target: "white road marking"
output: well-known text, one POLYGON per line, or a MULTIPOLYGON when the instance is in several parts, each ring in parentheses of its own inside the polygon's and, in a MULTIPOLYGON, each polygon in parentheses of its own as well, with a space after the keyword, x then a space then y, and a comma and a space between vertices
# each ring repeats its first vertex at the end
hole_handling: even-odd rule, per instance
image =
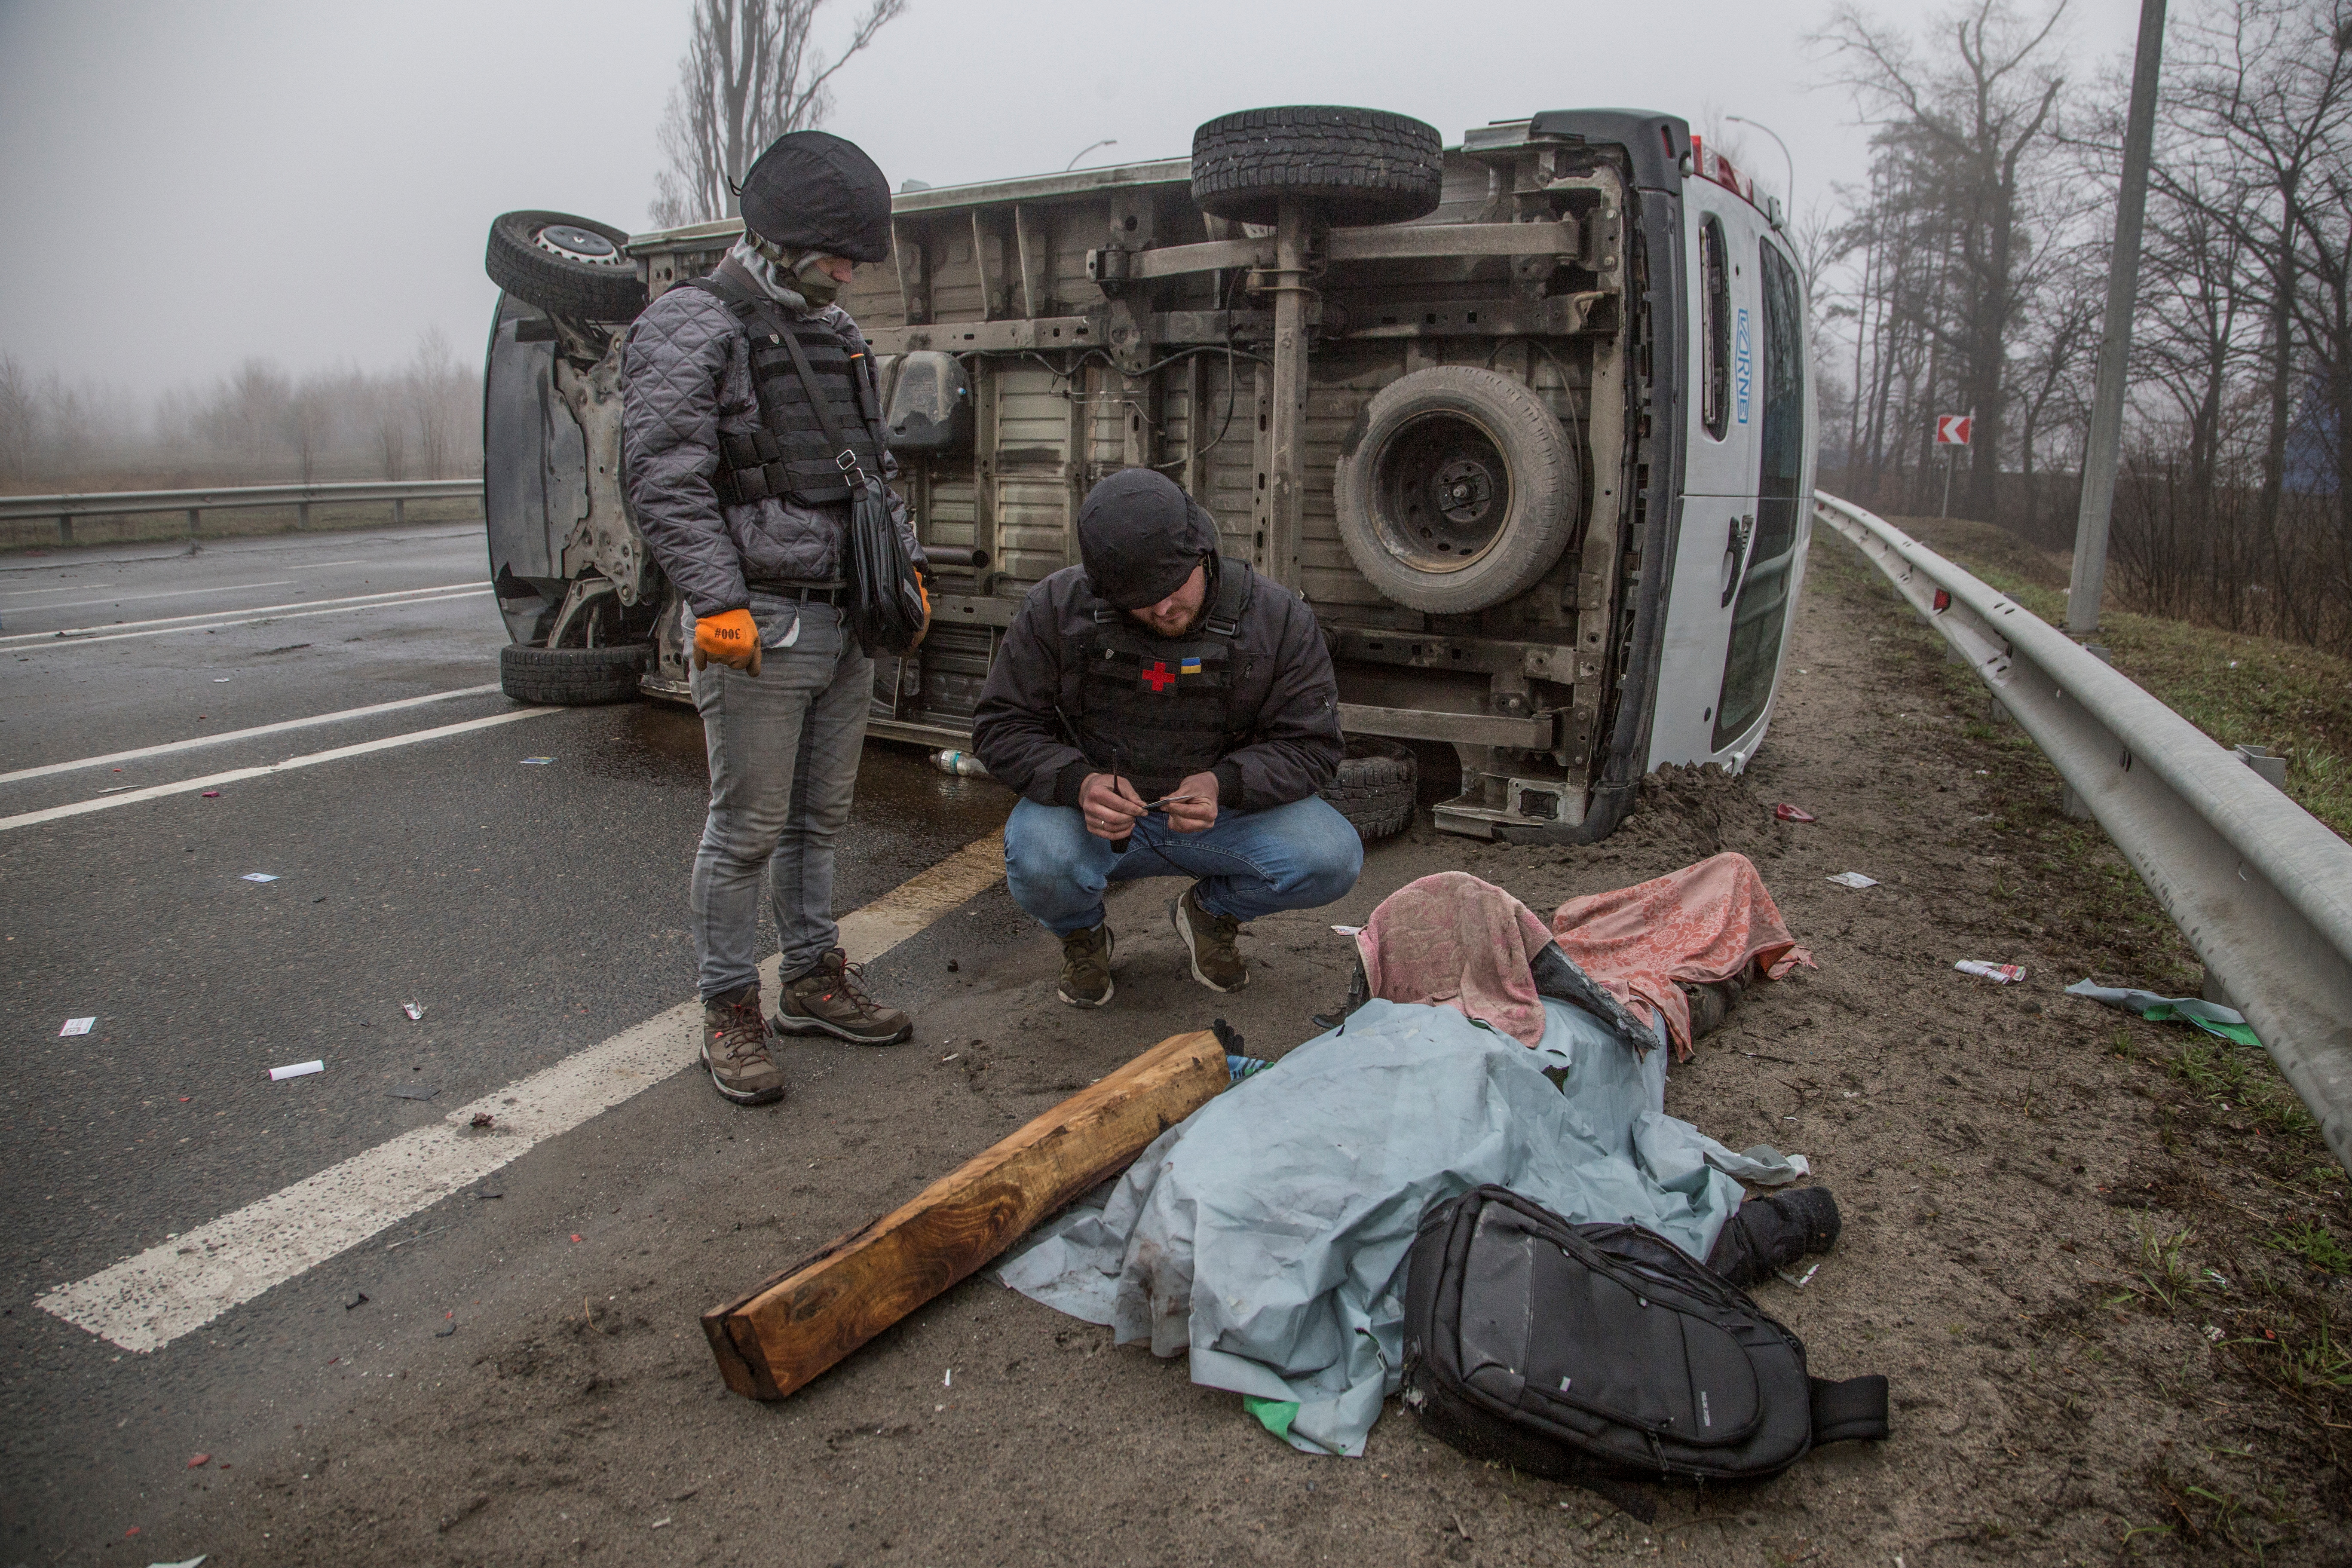
MULTIPOLYGON (((487 591, 491 584, 478 581, 427 586, 406 590, 251 607, 233 613, 241 616, 263 616, 275 612, 301 612, 414 597, 417 595, 452 594, 461 590, 487 591)), ((47 641, 94 640, 143 627, 171 626, 181 623, 204 621, 221 612, 204 612, 192 615, 0 637, 0 647, 47 641)))
POLYGON ((288 579, 257 583, 121 595, 111 598, 101 598, 48 605, 26 607, 44 612, 119 604, 169 597, 232 593, 294 584, 297 580, 288 579))
POLYGON ((236 769, 181 781, 100 796, 0 818, 0 833, 72 816, 261 777, 422 742, 563 710, 556 707, 531 707, 289 758, 276 763, 236 769))
POLYGON ((28 634, 26 638, 0 638, 0 649, 24 655, 50 649, 74 647, 111 641, 197 632, 320 616, 373 610, 392 610, 421 605, 430 605, 490 595, 491 589, 484 587, 457 592, 433 592, 431 597, 394 597, 395 602, 381 603, 363 601, 331 605, 328 607, 291 612, 258 613, 240 617, 190 625, 163 626, 152 629, 98 635, 65 634, 28 634))
POLYGON ((283 569, 301 571, 323 569, 331 567, 353 564, 373 563, 377 558, 349 558, 341 560, 285 565, 283 569))
POLYGON ((115 764, 183 751, 236 742, 264 735, 373 716, 445 700, 487 695, 499 691, 499 685, 494 682, 281 721, 135 749, 31 767, 0 774, 0 785, 79 769, 115 764))
MULTIPOLYGON (((690 1001, 373 1149, 75 1283, 59 1287, 37 1299, 43 1309, 126 1350, 151 1352, 493 1173, 544 1140, 554 1138, 698 1061, 700 1007, 690 1001), (477 1112, 494 1118, 488 1130, 469 1127, 477 1112)), ((995 879, 976 881, 983 866, 1002 874, 1003 837, 994 835, 974 843, 841 921, 844 944, 853 961, 868 962, 932 923, 995 879)), ((772 957, 761 968, 762 987, 774 994, 777 961, 772 957)))

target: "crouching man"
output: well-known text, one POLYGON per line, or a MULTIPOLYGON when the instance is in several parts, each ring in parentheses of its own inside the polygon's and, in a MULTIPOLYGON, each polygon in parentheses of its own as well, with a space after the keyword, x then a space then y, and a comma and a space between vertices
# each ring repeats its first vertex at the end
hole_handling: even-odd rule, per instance
POLYGON ((1014 901, 1064 941, 1060 998, 1076 1007, 1101 1006, 1113 997, 1113 935, 1105 922, 1104 891, 1110 881, 1173 875, 1195 879, 1169 910, 1195 980, 1218 993, 1237 990, 1249 977, 1236 942, 1243 923, 1276 910, 1328 904, 1354 886, 1363 860, 1360 836, 1318 793, 1344 754, 1332 665, 1314 615, 1305 603, 1241 562, 1219 556, 1213 520, 1161 473, 1134 468, 1104 478, 1084 500, 1077 524, 1082 564, 1059 570, 1030 591, 1003 639, 976 709, 972 747, 992 774, 1022 795, 1004 830, 1008 883, 1014 901))

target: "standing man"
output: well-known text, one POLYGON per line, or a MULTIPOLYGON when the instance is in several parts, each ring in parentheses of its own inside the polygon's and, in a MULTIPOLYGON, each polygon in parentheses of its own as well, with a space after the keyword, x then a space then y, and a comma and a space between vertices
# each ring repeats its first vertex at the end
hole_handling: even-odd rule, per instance
POLYGON ((1236 943, 1242 923, 1276 910, 1328 904, 1355 885, 1363 858, 1358 832, 1317 793, 1344 755, 1332 665, 1315 616, 1305 602, 1235 559, 1218 556, 1213 520, 1164 474, 1133 468, 1106 477, 1086 497, 1077 521, 1082 563, 1051 574, 1028 593, 992 664, 974 716, 973 748, 992 773, 1022 795, 1004 831, 1008 884, 1014 901, 1064 941, 1060 998, 1076 1007, 1101 1006, 1113 997, 1112 943, 1102 899, 1108 881, 1176 874, 1196 879, 1169 910, 1195 980, 1218 993, 1240 989, 1249 977, 1236 943))
MULTIPOLYGON (((635 320, 624 347, 624 484, 648 548, 687 602, 694 647, 693 696, 705 725, 711 799, 691 879, 691 909, 704 1012, 703 1060, 719 1094, 742 1105, 775 1102, 786 1089, 769 1046, 771 1030, 887 1046, 912 1032, 908 1016, 868 998, 840 947, 833 910, 835 841, 848 816, 872 691, 872 662, 845 626, 843 574, 850 461, 887 479, 897 471, 879 440, 878 395, 863 334, 834 300, 858 263, 883 260, 890 247, 888 182, 853 142, 807 130, 782 136, 751 165, 740 192, 745 232, 710 276, 665 291, 635 320), (759 901, 763 879, 782 945, 780 1008, 772 1023, 763 1016, 756 968, 759 901), (850 451, 833 453, 814 400, 820 397, 850 451)), ((902 500, 892 495, 893 512, 913 561, 924 561, 902 500)))

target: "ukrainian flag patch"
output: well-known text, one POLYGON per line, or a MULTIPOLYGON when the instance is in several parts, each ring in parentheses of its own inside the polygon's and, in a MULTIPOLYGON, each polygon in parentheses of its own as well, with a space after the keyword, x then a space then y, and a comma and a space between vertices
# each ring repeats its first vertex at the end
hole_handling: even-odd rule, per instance
POLYGON ((1200 675, 1202 671, 1202 660, 1198 658, 1186 658, 1181 660, 1180 672, 1184 675, 1200 675))

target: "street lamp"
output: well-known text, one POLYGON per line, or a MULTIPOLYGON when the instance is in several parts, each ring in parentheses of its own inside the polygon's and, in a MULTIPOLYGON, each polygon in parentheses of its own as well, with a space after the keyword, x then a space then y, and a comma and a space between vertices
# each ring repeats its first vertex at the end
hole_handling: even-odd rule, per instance
POLYGON ((1726 121, 1750 125, 1770 137, 1782 152, 1787 171, 1788 191, 1787 205, 1791 219, 1794 216, 1793 160, 1785 142, 1780 136, 1768 126, 1743 116, 1727 113, 1726 121))
POLYGON ((1103 139, 1084 148, 1066 164, 1066 172, 1072 170, 1079 161, 1094 151, 1099 148, 1117 145, 1117 139, 1103 139))

